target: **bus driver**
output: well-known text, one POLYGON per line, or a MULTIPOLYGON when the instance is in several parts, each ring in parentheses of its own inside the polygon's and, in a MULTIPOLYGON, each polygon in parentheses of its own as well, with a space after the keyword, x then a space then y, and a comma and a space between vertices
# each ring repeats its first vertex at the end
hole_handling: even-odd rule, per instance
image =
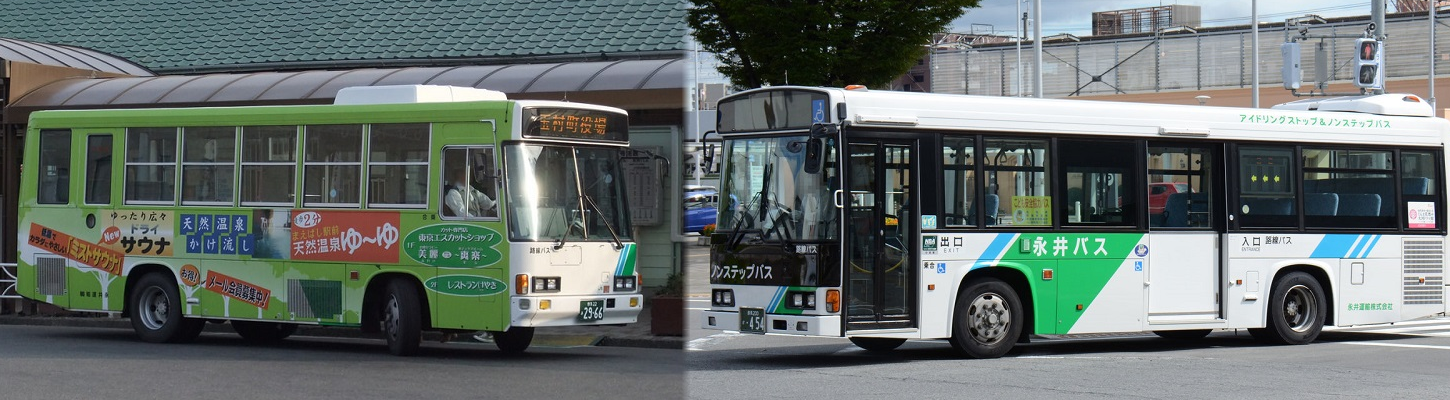
POLYGON ((496 216, 494 212, 496 202, 488 196, 469 185, 465 168, 460 167, 452 170, 452 183, 445 186, 444 202, 447 206, 447 210, 452 216, 473 217, 485 216, 489 217, 496 216))

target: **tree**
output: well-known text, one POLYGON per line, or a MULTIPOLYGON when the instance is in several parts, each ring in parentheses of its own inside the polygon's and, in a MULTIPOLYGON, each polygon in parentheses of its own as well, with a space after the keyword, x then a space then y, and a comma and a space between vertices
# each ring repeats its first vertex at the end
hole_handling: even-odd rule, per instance
POLYGON ((862 84, 874 87, 882 86, 906 71, 924 55, 933 34, 943 32, 949 23, 963 14, 967 8, 978 7, 979 0, 692 0, 693 7, 688 11, 688 22, 703 50, 719 55, 722 62, 719 71, 729 77, 734 85, 747 88, 785 84, 840 87, 851 84, 862 84))

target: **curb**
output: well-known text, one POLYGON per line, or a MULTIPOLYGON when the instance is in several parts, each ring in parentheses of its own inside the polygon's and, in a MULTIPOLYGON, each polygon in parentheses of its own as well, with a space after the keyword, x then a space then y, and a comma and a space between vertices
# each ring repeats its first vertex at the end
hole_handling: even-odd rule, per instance
MULTIPOLYGON (((601 334, 559 334, 537 333, 533 341, 534 345, 561 347, 594 346, 625 347, 667 349, 682 349, 684 342, 683 337, 613 337, 601 334)), ((0 315, 0 325, 35 326, 54 326, 115 329, 132 330, 129 318, 98 317, 33 317, 9 315, 0 315)), ((302 325, 293 336, 371 339, 383 340, 381 335, 364 333, 358 328, 326 327, 302 325)), ((234 333, 230 328, 218 323, 208 323, 203 332, 229 334, 234 333)), ((446 336, 442 333, 425 331, 422 338, 426 342, 443 342, 446 336)), ((465 335, 458 335, 449 342, 474 342, 465 335)))

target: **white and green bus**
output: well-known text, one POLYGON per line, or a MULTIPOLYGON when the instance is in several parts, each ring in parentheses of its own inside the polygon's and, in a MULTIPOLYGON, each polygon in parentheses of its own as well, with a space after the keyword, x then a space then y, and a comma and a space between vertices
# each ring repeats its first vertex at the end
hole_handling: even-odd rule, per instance
POLYGON ((719 101, 718 131, 723 138, 720 213, 710 255, 711 306, 701 318, 703 327, 749 333, 847 338, 867 350, 890 350, 911 339, 945 339, 967 357, 996 358, 1032 336, 1152 331, 1167 338, 1198 339, 1217 329, 1247 329, 1256 339, 1298 345, 1315 340, 1323 327, 1399 322, 1444 312, 1445 148, 1450 126, 1416 96, 1390 95, 1314 100, 1261 109, 947 95, 803 87, 772 87, 734 94, 719 101))
POLYGON ((260 342, 284 339, 302 325, 342 326, 383 333, 392 354, 415 355, 424 329, 451 333, 488 331, 503 352, 521 352, 530 345, 535 327, 635 323, 642 300, 618 152, 628 145, 627 113, 615 108, 566 102, 509 100, 500 92, 439 86, 385 86, 342 89, 332 105, 54 111, 34 112, 28 126, 19 207, 19 293, 70 310, 119 313, 129 316, 136 333, 147 342, 187 342, 197 337, 206 322, 228 321, 243 338, 260 342))

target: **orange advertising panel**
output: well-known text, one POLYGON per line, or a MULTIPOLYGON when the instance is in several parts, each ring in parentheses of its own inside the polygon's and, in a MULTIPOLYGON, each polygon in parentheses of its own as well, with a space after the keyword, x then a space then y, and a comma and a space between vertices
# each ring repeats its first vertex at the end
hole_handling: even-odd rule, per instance
POLYGON ((394 212, 324 211, 303 211, 293 214, 291 232, 291 259, 302 260, 397 263, 399 256, 399 214, 394 212))
POLYGON ((95 243, 78 239, 64 233, 32 223, 28 239, 29 244, 80 263, 106 272, 113 275, 121 275, 123 254, 95 243))
POLYGON ((247 282, 213 271, 208 271, 205 286, 209 290, 255 306, 259 308, 266 309, 270 299, 270 291, 257 285, 247 282))

